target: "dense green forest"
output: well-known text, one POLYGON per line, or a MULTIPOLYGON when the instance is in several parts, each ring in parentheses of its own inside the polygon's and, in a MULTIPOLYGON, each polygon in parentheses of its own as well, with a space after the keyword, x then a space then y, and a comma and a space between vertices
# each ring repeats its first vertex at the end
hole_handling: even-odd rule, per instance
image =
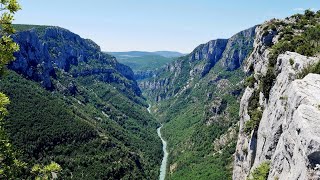
MULTIPOLYGON (((153 104, 152 109, 158 119, 165 124, 163 130, 163 135, 168 142, 169 154, 168 179, 232 179, 232 164, 233 160, 232 156, 235 150, 238 128, 237 123, 239 119, 238 115, 239 111, 239 102, 243 89, 247 86, 253 86, 255 79, 249 73, 245 74, 241 68, 230 71, 224 67, 224 58, 211 69, 209 73, 204 76, 196 76, 192 74, 197 67, 203 67, 206 62, 205 60, 196 61, 192 61, 192 54, 180 58, 171 63, 172 67, 176 71, 171 71, 163 69, 158 72, 158 76, 143 81, 148 82, 147 85, 153 82, 164 83, 164 87, 158 87, 154 89, 148 89, 148 86, 144 86, 144 95, 148 97, 153 104), (221 143, 220 138, 224 138, 224 143, 221 143)), ((296 52, 308 56, 314 56, 319 54, 319 48, 320 30, 319 26, 320 10, 316 13, 308 10, 303 14, 294 15, 283 20, 271 20, 264 28, 264 37, 271 33, 276 33, 279 37, 278 42, 269 44, 270 51, 269 64, 269 68, 266 76, 262 77, 262 84, 259 89, 267 98, 277 73, 275 69, 275 63, 278 55, 287 51, 296 52)), ((261 111, 257 111, 258 95, 259 92, 255 92, 249 101, 249 112, 251 119, 245 126, 245 131, 250 133, 253 128, 257 128, 262 115, 261 111)), ((302 71, 299 77, 302 78, 309 73, 319 73, 320 66, 318 62, 317 64, 311 64, 302 71)), ((244 43, 245 45, 235 44, 230 48, 246 50, 249 54, 253 48, 244 43)), ((238 39, 246 38, 238 36, 238 39)), ((200 57, 196 52, 195 54, 200 57)))
POLYGON ((119 59, 118 57, 119 62, 124 64, 132 68, 135 72, 139 71, 143 71, 154 70, 168 63, 173 61, 173 58, 169 58, 158 55, 147 55, 145 56, 139 57, 121 58, 119 59))
POLYGON ((238 114, 239 104, 238 100, 239 94, 235 93, 241 86, 236 85, 244 75, 241 71, 235 72, 219 71, 216 67, 216 73, 221 77, 228 78, 230 85, 221 90, 217 85, 205 83, 214 77, 214 73, 199 81, 200 86, 195 89, 186 90, 180 97, 159 103, 156 110, 159 116, 162 120, 167 122, 164 127, 163 135, 169 141, 170 157, 170 164, 175 168, 169 175, 169 179, 181 179, 185 178, 192 179, 214 179, 231 178, 232 158, 235 148, 236 136, 231 137, 231 140, 217 149, 215 149, 215 140, 232 128, 237 130, 236 125, 238 118, 238 114), (211 109, 214 101, 222 102, 222 106, 217 107, 218 113, 211 109), (213 93, 208 97, 209 91, 213 93))
POLYGON ((180 56, 182 56, 182 54, 177 52, 161 52, 163 51, 157 52, 146 52, 134 51, 132 52, 111 52, 110 54, 114 55, 120 63, 122 63, 130 67, 135 73, 151 71, 156 71, 154 70, 158 69, 168 63, 172 62, 176 58, 180 56))
MULTIPOLYGON (((52 93, 45 90, 36 83, 27 80, 13 72, 0 82, 0 90, 6 93, 11 98, 11 103, 8 109, 10 114, 6 120, 6 129, 13 144, 22 154, 20 159, 32 164, 37 163, 46 164, 52 161, 57 162, 63 169, 60 176, 65 178, 70 177, 86 179, 107 177, 112 178, 126 178, 133 177, 138 179, 149 177, 157 177, 159 160, 161 156, 160 142, 153 142, 157 138, 155 132, 156 124, 150 124, 150 130, 141 128, 141 124, 146 124, 144 116, 148 116, 147 111, 144 115, 135 111, 129 103, 126 103, 126 98, 111 93, 109 97, 105 94, 94 91, 98 94, 101 95, 106 102, 123 102, 123 104, 117 103, 117 108, 127 112, 132 112, 124 123, 119 117, 119 122, 115 122, 103 115, 97 106, 105 105, 100 98, 89 99, 94 94, 88 94, 84 91, 83 99, 87 98, 90 102, 85 103, 78 100, 74 97, 69 97, 63 96, 58 93, 52 93), (150 139, 146 134, 153 134, 154 139, 150 139), (136 122, 135 118, 140 118, 141 122, 136 122), (101 101, 100 105, 94 100, 101 101), (155 157, 155 152, 160 155, 155 157), (123 123, 123 127, 119 125, 123 123)), ((124 114, 110 105, 110 111, 115 111, 106 116, 114 116, 118 117, 124 114)), ((104 85, 96 85, 100 89, 104 85)))
MULTIPOLYGON (((168 94, 172 94, 176 93, 177 95, 158 102, 154 102, 152 109, 159 121, 164 122, 163 135, 168 141, 169 154, 168 179, 231 179, 232 160, 233 161, 232 155, 235 150, 236 138, 239 104, 239 99, 243 86, 240 82, 245 76, 241 69, 234 71, 227 71, 218 64, 204 77, 196 76, 192 81, 188 81, 189 77, 189 73, 195 65, 190 66, 188 61, 189 56, 179 58, 182 67, 181 72, 172 87, 169 88, 168 94), (219 139, 221 135, 231 133, 226 143, 219 145, 215 144, 215 140, 219 139), (185 88, 187 82, 189 82, 187 88, 185 88)), ((159 78, 171 78, 172 74, 168 72, 160 74, 159 78)), ((152 100, 156 99, 154 95, 148 91, 144 93, 152 100)), ((204 62, 195 62, 200 64, 204 62)))
POLYGON ((40 167, 54 162, 60 165, 61 171, 57 174, 60 179, 154 179, 158 176, 162 154, 161 142, 156 133, 156 129, 159 125, 154 118, 148 112, 146 103, 130 74, 130 69, 118 63, 112 56, 99 52, 99 48, 91 41, 82 39, 78 36, 62 28, 46 26, 20 25, 14 25, 18 32, 14 37, 21 45, 19 54, 14 54, 17 58, 13 65, 8 66, 14 70, 22 65, 33 70, 32 76, 18 68, 17 72, 9 71, 0 81, 0 91, 6 93, 12 101, 8 107, 9 114, 5 119, 5 129, 19 160, 26 163, 25 173, 20 174, 20 178, 31 178, 37 175, 29 172, 41 171, 40 167), (59 67, 55 66, 50 71, 50 79, 45 75, 47 66, 42 68, 41 65, 55 61, 62 55, 68 61, 72 60, 67 57, 70 48, 86 55, 85 60, 59 67), (27 39, 20 38, 26 35, 34 36, 31 42, 24 43, 27 39), (43 81, 50 80, 52 84, 50 89, 44 87, 43 81), (38 55, 48 53, 51 60, 38 55), (28 64, 22 64, 25 58, 31 62, 28 64), (49 44, 48 48, 38 48, 45 44, 49 44), (25 50, 33 49, 32 53, 25 50), (33 167, 36 163, 40 165, 33 167), (59 36, 55 37, 56 32, 59 36))
MULTIPOLYGON (((248 86, 253 87, 256 81, 254 76, 243 71, 243 63, 252 51, 254 37, 249 29, 237 34, 229 39, 220 39, 200 45, 189 55, 181 56, 176 52, 134 52, 130 55, 115 53, 111 55, 102 51, 98 45, 91 41, 60 27, 17 24, 13 26, 18 32, 9 37, 14 31, 10 26, 0 42, 0 61, 0 151, 0 179, 9 179, 15 176, 20 179, 34 179, 40 175, 45 179, 55 175, 60 179, 157 179, 162 157, 161 142, 155 130, 163 123, 162 135, 167 140, 169 155, 166 179, 232 179, 232 165, 238 132, 239 112, 239 103, 244 89, 248 86), (135 74, 144 74, 150 72, 155 74, 139 79, 139 88, 135 74), (20 45, 20 52, 17 46, 10 37, 20 45), (151 104, 151 115, 146 109, 151 104), (51 174, 50 168, 58 170, 51 174)), ((244 130, 247 134, 258 128, 262 114, 259 104, 259 93, 262 92, 267 99, 277 76, 276 62, 279 55, 288 51, 296 52, 306 56, 316 56, 320 54, 320 12, 307 11, 303 14, 297 14, 283 20, 272 20, 265 25, 263 38, 273 33, 278 35, 277 43, 270 42, 267 47, 270 51, 269 66, 266 75, 261 77, 261 84, 249 100, 248 113, 251 119, 246 122, 244 130)), ((252 179, 266 179, 270 169, 270 163, 266 162, 252 171, 252 179)), ((310 73, 320 73, 320 62, 304 68, 297 78, 302 78, 310 73)), ((289 64, 294 64, 292 59, 289 64)))

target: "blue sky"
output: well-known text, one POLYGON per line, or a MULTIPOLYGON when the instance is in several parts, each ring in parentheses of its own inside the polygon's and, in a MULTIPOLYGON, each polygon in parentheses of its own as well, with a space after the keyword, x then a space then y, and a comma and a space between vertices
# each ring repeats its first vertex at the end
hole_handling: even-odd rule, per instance
POLYGON ((178 51, 186 53, 191 51, 198 45, 217 38, 227 38, 240 31, 258 24, 262 23, 266 20, 273 18, 283 18, 296 13, 302 13, 304 9, 309 9, 320 10, 320 0, 93 0, 89 1, 79 0, 20 0, 23 10, 17 13, 15 23, 28 24, 54 25, 66 28, 76 33, 85 38, 93 39, 105 51, 119 51, 142 50, 148 51, 167 50, 178 51))

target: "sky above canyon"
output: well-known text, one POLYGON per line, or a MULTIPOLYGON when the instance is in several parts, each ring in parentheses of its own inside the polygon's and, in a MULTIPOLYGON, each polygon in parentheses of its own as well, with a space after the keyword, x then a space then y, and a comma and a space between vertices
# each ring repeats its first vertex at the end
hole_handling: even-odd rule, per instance
POLYGON ((228 38, 240 31, 261 23, 272 18, 283 18, 298 13, 303 13, 305 9, 320 10, 320 0, 210 0, 94 0, 90 1, 60 0, 49 1, 47 0, 20 0, 23 9, 16 14, 14 23, 21 24, 53 25, 62 27, 70 30, 84 38, 88 38, 94 40, 105 51, 131 51, 135 50, 152 51, 167 50, 185 53, 191 52, 198 45, 213 39, 222 38, 228 38))

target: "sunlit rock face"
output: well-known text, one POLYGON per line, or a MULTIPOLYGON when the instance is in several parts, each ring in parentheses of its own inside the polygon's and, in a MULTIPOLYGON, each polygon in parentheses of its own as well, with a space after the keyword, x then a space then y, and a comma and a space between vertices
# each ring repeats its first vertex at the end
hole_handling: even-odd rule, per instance
POLYGON ((320 75, 316 74, 310 74, 302 79, 296 79, 300 71, 309 65, 319 61, 319 58, 306 57, 296 53, 288 52, 279 55, 275 67, 277 74, 275 81, 271 89, 268 100, 260 91, 259 98, 259 104, 263 112, 258 130, 254 130, 249 134, 244 132, 245 124, 251 118, 248 113, 249 105, 248 103, 255 90, 259 89, 261 82, 261 76, 266 75, 268 69, 269 53, 268 47, 270 43, 277 43, 277 32, 269 32, 267 40, 263 35, 262 27, 256 28, 256 36, 254 44, 254 50, 248 59, 244 68, 247 72, 252 71, 255 78, 257 80, 253 88, 247 87, 243 95, 240 105, 240 127, 234 162, 233 179, 246 179, 254 169, 264 162, 270 162, 270 169, 268 179, 319 179, 320 127, 320 75))
POLYGON ((100 47, 91 40, 81 38, 80 36, 65 29, 57 27, 44 27, 40 30, 35 28, 18 32, 13 37, 20 47, 20 51, 15 54, 16 60, 9 65, 9 68, 33 80, 41 83, 43 87, 50 90, 57 89, 56 85, 54 85, 53 80, 57 78, 57 72, 62 71, 74 77, 95 75, 99 76, 99 79, 105 82, 111 83, 113 82, 122 83, 128 88, 132 89, 136 94, 140 96, 141 92, 135 80, 133 71, 128 67, 122 64, 118 63, 115 57, 109 55, 101 52, 100 47))

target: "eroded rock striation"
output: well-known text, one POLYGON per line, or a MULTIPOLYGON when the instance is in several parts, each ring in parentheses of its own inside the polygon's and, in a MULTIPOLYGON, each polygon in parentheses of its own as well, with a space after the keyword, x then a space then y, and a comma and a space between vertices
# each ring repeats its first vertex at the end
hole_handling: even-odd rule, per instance
MULTIPOLYGON (((241 67, 246 58, 252 50, 255 33, 255 26, 246 30, 240 32, 228 39, 222 39, 212 40, 195 48, 189 55, 184 56, 160 69, 156 72, 154 72, 153 77, 143 81, 138 85, 149 95, 154 96, 156 101, 160 101, 177 95, 181 88, 174 88, 178 84, 186 84, 196 78, 203 78, 217 65, 226 70, 231 71, 235 70, 241 67)), ((187 85, 182 88, 188 88, 187 85)), ((222 77, 218 77, 219 81, 222 77)))
POLYGON ((116 58, 107 54, 102 52, 99 46, 90 40, 81 38, 80 36, 60 27, 44 27, 40 29, 35 26, 35 28, 20 31, 13 36, 14 40, 20 45, 20 51, 15 54, 16 60, 9 65, 9 68, 35 81, 40 82, 47 89, 52 90, 56 88, 53 82, 57 75, 57 71, 63 71, 74 77, 83 76, 96 75, 101 80, 110 83, 115 82, 123 84, 127 88, 132 90, 136 94, 140 96, 141 92, 135 80, 133 71, 129 67, 117 62, 116 58))
POLYGON ((245 70, 252 73, 256 81, 252 87, 247 87, 243 95, 240 105, 240 130, 236 149, 233 173, 233 179, 245 179, 250 176, 251 172, 265 162, 270 162, 270 170, 267 179, 320 179, 320 173, 319 171, 320 133, 320 75, 316 74, 309 74, 302 79, 298 79, 300 72, 306 67, 319 61, 319 58, 303 56, 297 53, 287 52, 278 56, 275 67, 276 77, 267 98, 260 90, 263 79, 262 77, 267 76, 269 65, 269 56, 270 52, 268 48, 271 43, 277 43, 278 36, 276 31, 269 31, 266 37, 263 24, 262 26, 257 27, 253 51, 246 63, 245 70), (263 113, 258 128, 251 131, 251 133, 246 132, 246 124, 254 117, 250 117, 250 104, 253 96, 257 96, 258 102, 258 108, 263 113))

